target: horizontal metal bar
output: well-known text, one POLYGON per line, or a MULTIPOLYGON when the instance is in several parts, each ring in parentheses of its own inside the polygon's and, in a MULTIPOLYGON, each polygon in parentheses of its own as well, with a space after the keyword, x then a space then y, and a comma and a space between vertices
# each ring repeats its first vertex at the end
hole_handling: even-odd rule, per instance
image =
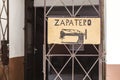
MULTIPOLYGON (((88 56, 92 57, 97 56, 97 57, 101 55, 95 54, 77 54, 74 56, 78 56, 76 57, 81 56, 87 56, 90 57, 88 56)), ((69 54, 48 54, 50 55, 46 55, 47 57, 51 56, 55 57, 53 56, 64 56, 62 57, 69 56, 73 56, 69 54)))
POLYGON ((47 57, 52 56, 72 56, 69 54, 49 54, 51 55, 46 55, 47 57))
POLYGON ((7 20, 7 18, 0 18, 0 19, 7 20))
POLYGON ((78 54, 80 55, 77 54, 76 56, 88 56, 92 57, 95 56, 99 56, 99 55, 87 54, 78 54))

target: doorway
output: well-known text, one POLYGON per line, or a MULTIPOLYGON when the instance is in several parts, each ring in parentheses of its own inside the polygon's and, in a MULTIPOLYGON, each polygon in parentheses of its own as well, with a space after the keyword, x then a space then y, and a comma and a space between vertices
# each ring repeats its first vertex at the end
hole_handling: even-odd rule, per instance
POLYGON ((49 6, 39 7, 34 7, 29 4, 28 7, 26 7, 26 17, 26 22, 27 28, 25 29, 26 31, 26 39, 25 64, 25 80, 102 80, 102 68, 101 52, 100 54, 101 48, 102 47, 100 44, 94 45, 96 44, 47 44, 47 21, 49 17, 71 17, 70 12, 72 15, 72 11, 73 11, 77 12, 77 15, 74 17, 93 17, 100 18, 100 13, 98 13, 100 8, 100 5, 95 5, 75 6, 57 6, 53 7, 49 6), (74 11, 73 9, 74 7, 74 11), (46 30, 45 28, 46 26, 46 30))

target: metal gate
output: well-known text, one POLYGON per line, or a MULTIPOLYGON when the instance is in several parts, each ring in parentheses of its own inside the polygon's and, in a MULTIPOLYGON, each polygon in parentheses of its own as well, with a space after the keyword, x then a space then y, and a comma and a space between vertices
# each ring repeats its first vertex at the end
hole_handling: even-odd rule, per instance
POLYGON ((4 76, 5 80, 8 80, 8 70, 9 56, 9 45, 8 47, 9 41, 9 7, 8 3, 9 5, 9 0, 0 0, 0 68, 2 66, 3 68, 3 78, 4 76), (2 65, 1 64, 2 62, 2 65))
POLYGON ((102 21, 101 6, 104 6, 102 5, 101 4, 101 0, 78 0, 77 1, 76 3, 76 0, 56 0, 48 1, 50 0, 44 0, 44 33, 43 58, 43 66, 44 80, 103 80, 103 63, 104 59, 103 42, 103 29, 102 25, 103 25, 102 21), (47 33, 48 25, 47 27, 48 18, 51 17, 63 17, 61 18, 68 17, 86 17, 84 18, 90 17, 94 17, 101 18, 101 44, 95 45, 96 44, 92 44, 86 45, 82 43, 78 44, 47 44, 47 33), (95 2, 97 1, 98 3, 96 6, 95 2), (49 1, 50 2, 52 3, 50 5, 49 1), (69 2, 70 4, 70 5, 68 4, 69 2), (58 4, 59 2, 59 6, 58 4))
POLYGON ((8 23, 9 25, 8 21, 9 23, 8 19, 9 20, 8 12, 9 14, 8 10, 9 12, 8 4, 8 0, 0 0, 0 37, 1 41, 5 41, 4 40, 8 41, 9 36, 8 38, 9 34, 8 36, 8 27, 9 29, 8 25, 9 27, 8 23))

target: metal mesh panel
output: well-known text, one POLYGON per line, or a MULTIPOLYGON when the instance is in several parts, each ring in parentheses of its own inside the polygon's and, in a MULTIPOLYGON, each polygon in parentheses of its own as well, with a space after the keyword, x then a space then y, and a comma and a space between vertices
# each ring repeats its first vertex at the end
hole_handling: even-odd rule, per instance
MULTIPOLYGON (((48 26, 46 25, 47 23, 47 19, 50 17, 96 17, 101 18, 100 15, 100 2, 98 5, 94 5, 91 1, 92 0, 85 0, 81 2, 83 4, 81 5, 75 5, 75 4, 74 0, 69 0, 69 4, 70 2, 72 6, 67 6, 67 4, 63 0, 55 1, 57 0, 52 0, 52 5, 54 2, 54 5, 47 7, 49 6, 46 6, 48 2, 47 1, 49 0, 44 0, 44 41, 43 66, 44 80, 102 80, 102 66, 102 57, 101 46, 99 45, 93 45, 95 44, 88 45, 92 48, 87 50, 87 48, 83 49, 87 51, 81 51, 81 48, 83 48, 84 44, 61 44, 62 45, 54 44, 50 45, 46 43, 47 36, 46 31, 48 26), (62 7, 58 6, 56 6, 57 2, 61 3, 62 5, 62 7), (86 2, 90 4, 89 5, 85 5, 86 2), (92 74, 94 73, 96 73, 93 77, 92 74), (91 51, 88 50, 93 50, 93 52, 91 51), (77 49, 75 46, 77 45, 77 49), (87 61, 89 63, 86 63, 87 61), (95 77, 96 74, 97 77, 95 77), (85 60, 86 62, 84 62, 85 60), (90 9, 92 10, 89 10, 90 9)), ((99 0, 98 1, 99 3, 99 0)))

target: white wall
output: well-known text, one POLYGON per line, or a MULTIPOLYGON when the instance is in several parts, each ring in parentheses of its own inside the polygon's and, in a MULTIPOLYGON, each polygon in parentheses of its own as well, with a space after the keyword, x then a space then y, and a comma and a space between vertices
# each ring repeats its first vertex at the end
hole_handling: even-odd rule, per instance
POLYGON ((10 58, 24 56, 24 29, 23 31, 24 25, 24 0, 9 0, 9 26, 10 32, 9 30, 10 34, 9 33, 10 40, 10 58))
POLYGON ((107 44, 107 64, 120 64, 120 9, 119 11, 120 5, 120 0, 106 0, 106 9, 107 7, 106 12, 106 18, 107 22, 106 20, 107 24, 107 42, 106 40, 107 44))

